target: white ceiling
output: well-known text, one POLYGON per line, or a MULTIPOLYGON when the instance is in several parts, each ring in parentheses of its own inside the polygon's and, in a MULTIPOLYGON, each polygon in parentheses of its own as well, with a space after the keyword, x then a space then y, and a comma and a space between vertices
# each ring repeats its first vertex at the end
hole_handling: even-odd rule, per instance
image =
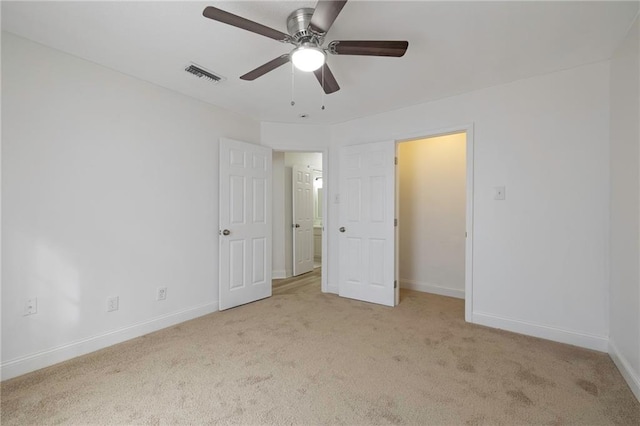
POLYGON ((329 55, 328 62, 342 90, 324 97, 326 109, 322 112, 322 91, 314 75, 297 72, 295 78, 295 107, 290 106, 292 92, 291 67, 285 65, 252 82, 239 80, 239 76, 290 50, 292 46, 205 18, 201 14, 206 6, 211 5, 285 32, 287 14, 299 7, 314 7, 315 1, 157 2, 2 2, 2 29, 32 40, 215 105, 249 115, 261 121, 301 123, 335 123, 537 75, 608 59, 624 36, 638 11, 638 2, 509 2, 353 1, 347 3, 326 37, 327 42, 336 39, 388 39, 409 41, 408 51, 403 58, 387 58, 329 55), (226 77, 227 81, 214 85, 187 74, 184 69, 191 61, 226 77), (303 113, 310 115, 306 120, 298 117, 303 113))

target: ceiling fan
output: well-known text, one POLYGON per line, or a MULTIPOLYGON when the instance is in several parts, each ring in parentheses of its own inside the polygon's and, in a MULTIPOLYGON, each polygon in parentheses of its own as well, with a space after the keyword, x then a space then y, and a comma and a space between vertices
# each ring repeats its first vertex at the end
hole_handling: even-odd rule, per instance
POLYGON ((336 55, 355 55, 401 57, 405 54, 408 46, 408 41, 350 40, 334 40, 323 48, 324 38, 347 1, 341 1, 319 0, 315 8, 301 8, 292 12, 287 19, 287 34, 247 19, 211 6, 205 8, 203 13, 205 17, 271 38, 284 43, 288 43, 296 46, 291 52, 282 55, 241 76, 242 80, 253 80, 291 61, 300 70, 309 72, 313 71, 326 94, 333 93, 341 89, 326 62, 326 52, 336 55))

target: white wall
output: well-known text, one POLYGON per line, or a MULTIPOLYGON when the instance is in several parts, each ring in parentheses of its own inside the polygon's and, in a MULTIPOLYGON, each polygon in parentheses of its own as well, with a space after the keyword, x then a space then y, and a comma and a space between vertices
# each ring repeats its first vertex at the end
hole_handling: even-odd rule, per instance
MULTIPOLYGON (((608 301, 609 121, 609 62, 603 62, 506 84, 344 123, 330 127, 328 190, 327 197, 329 209, 326 226, 328 245, 328 291, 338 292, 338 211, 334 196, 339 193, 338 159, 340 146, 374 141, 406 139, 437 133, 442 130, 473 124, 474 154, 474 206, 472 318, 474 322, 600 350, 607 350, 609 323, 608 301), (507 200, 493 200, 493 187, 506 185, 507 200)), ((306 149, 301 127, 262 123, 263 144, 285 144, 291 149, 306 149)), ((317 138, 317 129, 308 131, 311 138, 317 138)))
POLYGON ((639 63, 640 35, 638 18, 612 60, 610 85, 611 95, 611 125, 610 129, 611 149, 611 181, 610 262, 610 331, 609 352, 627 380, 638 399, 640 399, 640 201, 640 87, 640 67, 639 63))
POLYGON ((399 143, 398 147, 399 213, 399 275, 401 287, 455 297, 464 298, 465 282, 466 176, 466 137, 464 132, 450 135, 399 143))
POLYGON ((285 167, 292 167, 295 165, 308 166, 312 169, 322 171, 322 154, 317 152, 285 152, 285 167))
POLYGON ((257 122, 3 32, 2 37, 2 232, 2 378, 6 378, 213 311, 217 309, 218 257, 218 139, 223 136, 258 143, 260 127, 257 122), (38 297, 38 314, 22 316, 26 299, 38 297), (121 309, 107 314, 106 297, 118 295, 121 309), (156 289, 164 285, 168 288, 167 301, 156 302, 156 289))
POLYGON ((261 144, 271 147, 275 150, 284 151, 302 151, 321 152, 329 146, 331 135, 330 128, 327 126, 307 124, 287 124, 283 123, 261 122, 261 144))

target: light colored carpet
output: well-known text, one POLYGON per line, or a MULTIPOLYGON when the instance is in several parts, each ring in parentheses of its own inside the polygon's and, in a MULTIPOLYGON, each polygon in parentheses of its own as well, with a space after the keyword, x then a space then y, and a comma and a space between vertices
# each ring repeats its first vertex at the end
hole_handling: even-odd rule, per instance
POLYGON ((606 354, 464 323, 462 300, 403 290, 400 306, 389 308, 321 294, 317 274, 299 292, 292 286, 277 286, 274 297, 220 313, 215 313, 2 383, 1 416, 2 425, 67 424, 360 424, 512 425, 521 424, 640 425, 640 406, 606 354))

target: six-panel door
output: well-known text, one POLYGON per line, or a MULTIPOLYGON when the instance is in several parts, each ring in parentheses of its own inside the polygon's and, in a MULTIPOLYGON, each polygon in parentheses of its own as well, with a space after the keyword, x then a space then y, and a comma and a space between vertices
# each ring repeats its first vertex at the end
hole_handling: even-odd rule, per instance
POLYGON ((292 199, 293 209, 293 275, 295 276, 312 271, 314 266, 313 251, 314 247, 313 234, 313 209, 314 205, 313 194, 313 181, 312 170, 306 166, 294 166, 292 169, 292 179, 293 195, 292 199))
POLYGON ((271 296, 272 243, 271 232, 271 222, 272 156, 271 149, 261 146, 223 138, 220 143, 220 186, 219 227, 220 254, 219 309, 223 310, 271 296))
POLYGON ((339 243, 340 250, 339 277, 339 292, 340 296, 391 306, 395 306, 394 278, 395 280, 394 257, 395 253, 394 222, 395 200, 395 144, 391 142, 379 142, 345 147, 341 149, 340 166, 340 202, 339 243))

